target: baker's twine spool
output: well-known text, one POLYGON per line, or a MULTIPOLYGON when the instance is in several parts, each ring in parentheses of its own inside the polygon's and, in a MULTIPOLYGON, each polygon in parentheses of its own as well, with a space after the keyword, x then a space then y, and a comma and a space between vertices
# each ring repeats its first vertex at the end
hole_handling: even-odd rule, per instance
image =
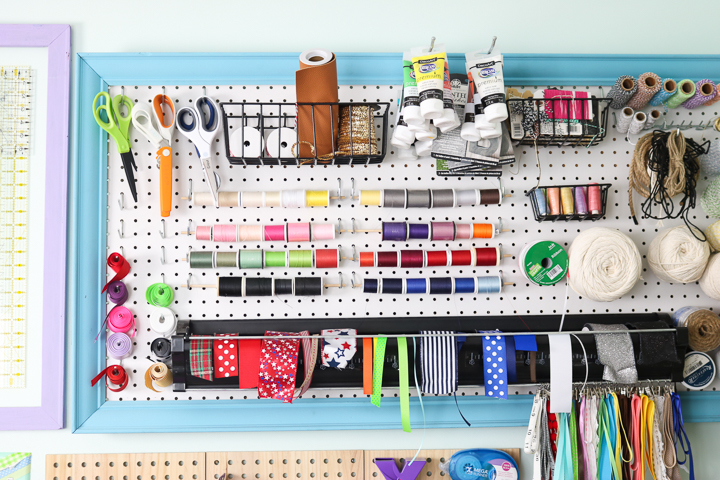
POLYGON ((705 229, 704 233, 712 251, 716 252, 720 251, 720 221, 716 221, 705 229))
POLYGON ((672 283, 692 283, 700 279, 707 265, 710 255, 710 248, 707 242, 703 242, 697 239, 702 233, 694 227, 695 236, 686 225, 682 225, 661 231, 650 244, 647 256, 649 266, 659 279, 672 283))
POLYGON ((707 215, 712 218, 720 218, 720 177, 716 177, 710 182, 701 196, 700 201, 701 206, 707 215))
POLYGON ((687 327, 689 335, 689 345, 693 350, 701 352, 708 352, 720 347, 720 317, 715 313, 706 309, 684 307, 683 309, 679 309, 676 313, 680 314, 685 309, 690 310, 690 314, 680 315, 679 317, 674 314, 673 317, 677 327, 687 327))
POLYGON ((699 284, 704 293, 715 300, 720 300, 720 254, 712 254, 703 275, 699 281, 699 284))
POLYGON ((606 302, 616 300, 630 291, 641 277, 642 269, 642 261, 639 251, 630 238, 617 230, 603 227, 593 227, 579 234, 572 243, 568 252, 570 258, 568 278, 570 286, 580 295, 596 301, 606 302))
POLYGON ((705 176, 714 177, 720 175, 720 141, 716 140, 712 140, 708 148, 708 152, 706 154, 702 154, 697 158, 700 165, 701 171, 705 176))

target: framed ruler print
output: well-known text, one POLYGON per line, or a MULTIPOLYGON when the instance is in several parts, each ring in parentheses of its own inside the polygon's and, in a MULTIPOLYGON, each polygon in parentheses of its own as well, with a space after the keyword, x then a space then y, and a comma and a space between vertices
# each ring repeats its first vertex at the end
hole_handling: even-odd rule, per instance
POLYGON ((0 430, 58 429, 64 427, 64 361, 65 325, 66 229, 71 30, 69 25, 0 25, 0 186, 0 430))

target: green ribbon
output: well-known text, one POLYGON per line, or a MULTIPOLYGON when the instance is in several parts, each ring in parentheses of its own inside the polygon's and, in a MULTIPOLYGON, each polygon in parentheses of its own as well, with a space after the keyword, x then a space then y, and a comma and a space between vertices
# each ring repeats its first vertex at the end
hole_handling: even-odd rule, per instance
POLYGON ((374 351, 373 374, 373 392, 371 396, 371 404, 381 407, 381 399, 382 381, 384 361, 387 338, 385 337, 376 338, 374 351))
POLYGON ((168 307, 172 302, 174 297, 172 288, 163 283, 157 283, 150 286, 146 291, 146 300, 150 305, 162 307, 168 307))
POLYGON ((577 444, 578 440, 577 433, 577 424, 575 412, 575 402, 573 399, 572 406, 570 415, 569 424, 571 448, 572 460, 573 474, 573 478, 578 479, 578 451, 577 444))
POLYGON ((398 345, 399 382, 400 408, 403 431, 407 432, 411 432, 409 401, 409 379, 408 358, 407 339, 404 337, 398 337, 397 341, 398 345))

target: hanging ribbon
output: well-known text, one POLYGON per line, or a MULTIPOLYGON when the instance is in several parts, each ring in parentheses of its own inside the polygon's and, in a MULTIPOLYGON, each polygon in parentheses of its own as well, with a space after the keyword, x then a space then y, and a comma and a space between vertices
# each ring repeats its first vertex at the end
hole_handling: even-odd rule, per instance
POLYGON ((172 302, 174 297, 172 288, 163 283, 155 283, 146 289, 146 299, 148 304, 160 307, 168 307, 172 302))
POLYGON ((409 400, 409 382, 408 353, 407 340, 404 336, 397 339, 398 345, 399 384, 400 405, 402 425, 403 431, 407 432, 411 432, 409 400))
POLYGON ((490 397, 502 399, 507 399, 508 395, 507 380, 508 382, 507 363, 515 360, 507 358, 505 337, 500 335, 493 335, 491 331, 489 335, 482 336, 483 351, 482 349, 484 363, 485 395, 490 397))
POLYGON ((363 338, 363 393, 366 395, 372 395, 373 389, 373 338, 363 338))
POLYGON ((383 374, 384 361, 387 339, 386 337, 374 338, 373 386, 373 391, 371 397, 371 404, 380 407, 381 403, 382 378, 383 374))
POLYGON ((352 359, 356 352, 356 338, 348 338, 348 336, 353 336, 357 334, 356 329, 330 329, 321 331, 321 336, 337 336, 334 338, 322 338, 322 366, 336 368, 340 370, 344 369, 352 359))
POLYGON ((678 442, 685 456, 684 460, 680 461, 679 456, 676 463, 681 466, 687 463, 687 467, 689 470, 689 480, 694 480, 695 478, 692 452, 690 443, 687 435, 684 429, 684 425, 680 398, 678 394, 674 392, 671 394, 674 422, 675 438, 676 452, 678 442))
MULTIPOLYGON (((300 387, 295 390, 294 398, 297 398, 305 394, 310 387, 317 360, 319 345, 318 338, 302 338, 303 353, 304 379, 300 387)), ((304 331, 299 333, 302 336, 308 336, 310 335, 308 331, 304 331)))
POLYGON ((148 368, 145 374, 145 384, 147 388, 152 390, 157 393, 161 393, 153 387, 153 381, 162 388, 170 386, 173 382, 172 371, 168 369, 167 365, 161 362, 157 362, 148 368))
MULTIPOLYGON (((269 339, 262 340, 260 375, 258 385, 258 393, 261 398, 271 398, 281 400, 285 403, 292 403, 295 388, 299 348, 300 342, 296 339, 269 339)), ((266 331, 265 336, 297 336, 297 333, 266 331)))
POLYGON ((190 349, 190 374, 208 381, 212 381, 213 377, 213 363, 212 340, 191 340, 190 349))
POLYGON ((104 293, 110 284, 113 282, 121 280, 127 276, 130 271, 130 265, 123 256, 116 252, 110 254, 107 260, 107 266, 111 269, 116 273, 114 277, 102 287, 101 293, 104 293))
MULTIPOLYGON (((238 341, 234 339, 221 339, 213 341, 214 367, 215 378, 226 378, 238 376, 239 372, 238 365, 238 341)), ((221 335, 216 335, 216 337, 234 336, 237 334, 223 334, 221 335)))
POLYGON ((243 339, 237 341, 238 357, 238 373, 239 389, 257 388, 258 386, 260 371, 260 360, 262 344, 262 340, 256 339, 243 339))
POLYGON ((122 366, 118 365, 109 366, 92 379, 91 384, 93 388, 104 375, 106 386, 111 392, 121 392, 127 387, 129 380, 126 372, 122 366), (111 387, 111 384, 116 386, 117 388, 111 387))

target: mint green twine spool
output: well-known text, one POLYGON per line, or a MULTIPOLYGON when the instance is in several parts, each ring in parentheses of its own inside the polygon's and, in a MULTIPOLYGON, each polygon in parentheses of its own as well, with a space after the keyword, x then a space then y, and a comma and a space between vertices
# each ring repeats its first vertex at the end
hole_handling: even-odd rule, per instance
POLYGON ((708 153, 700 155, 698 158, 702 174, 712 177, 720 175, 720 141, 716 140, 713 140, 708 147, 708 153))
POLYGON ((215 263, 217 268, 232 267, 237 267, 237 252, 217 252, 215 258, 215 263))
POLYGON ((720 218, 720 177, 717 177, 711 181, 701 196, 700 202, 703 209, 709 217, 716 218, 720 218))
POLYGON ((283 251, 265 251, 265 267, 286 267, 286 253, 283 251))
POLYGON ((680 105, 694 95, 696 90, 696 85, 692 80, 686 79, 679 82, 678 87, 674 95, 671 96, 665 103, 667 107, 671 109, 679 107, 680 105))
POLYGON ((213 252, 195 251, 191 251, 189 255, 189 260, 190 268, 213 268, 213 252))
POLYGON ((173 289, 166 284, 162 283, 157 283, 150 286, 146 291, 146 300, 151 305, 162 307, 168 307, 172 302, 174 297, 173 293, 173 289))
POLYGON ((240 250, 239 255, 239 268, 244 269, 263 268, 263 250, 240 250))
POLYGON ((294 268, 312 268, 313 264, 312 257, 312 250, 292 250, 288 252, 288 261, 289 267, 294 268))

